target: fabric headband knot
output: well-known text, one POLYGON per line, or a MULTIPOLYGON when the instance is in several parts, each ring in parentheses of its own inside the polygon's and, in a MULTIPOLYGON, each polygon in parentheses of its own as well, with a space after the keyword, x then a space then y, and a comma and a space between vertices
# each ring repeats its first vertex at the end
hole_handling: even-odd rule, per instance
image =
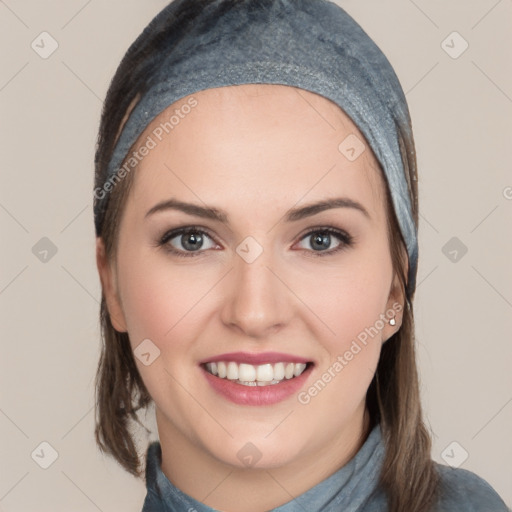
POLYGON ((191 0, 175 0, 157 15, 127 51, 132 52, 144 46, 144 41, 158 34, 160 50, 149 56, 144 71, 140 99, 128 117, 115 146, 102 183, 96 188, 94 209, 96 233, 99 237, 111 187, 105 185, 118 173, 131 148, 151 121, 171 104, 184 97, 205 89, 241 84, 260 83, 289 85, 319 94, 336 103, 351 119, 365 137, 381 166, 389 186, 393 205, 407 250, 409 261, 408 296, 414 292, 418 253, 417 234, 411 207, 408 178, 402 161, 399 133, 412 139, 408 107, 401 85, 389 61, 373 41, 353 19, 338 5, 326 0, 207 0, 195 19, 183 29, 173 21, 191 0))

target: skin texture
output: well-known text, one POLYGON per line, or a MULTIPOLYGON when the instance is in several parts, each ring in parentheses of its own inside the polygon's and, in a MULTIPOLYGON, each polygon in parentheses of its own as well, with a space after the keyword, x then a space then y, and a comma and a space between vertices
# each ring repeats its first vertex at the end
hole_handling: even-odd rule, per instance
MULTIPOLYGON (((286 86, 249 84, 201 91, 192 96, 199 102, 140 163, 121 219, 117 261, 106 262, 101 237, 97 246, 97 265, 115 329, 128 332, 134 349, 148 337, 160 350, 160 356, 148 367, 136 359, 138 369, 156 405, 158 431, 162 447, 164 474, 182 491, 212 507, 228 512, 251 512, 267 510, 286 503, 331 475, 355 455, 369 433, 364 400, 378 362, 382 343, 400 328, 401 314, 397 311, 395 327, 387 323, 307 405, 299 402, 296 394, 272 406, 242 406, 231 403, 211 389, 198 365, 200 360, 230 351, 283 352, 304 357, 316 364, 303 390, 307 390, 349 348, 357 336, 403 299, 393 272, 386 226, 384 183, 377 163, 369 147, 352 163, 338 149, 339 144, 351 133, 365 141, 353 123, 333 102, 312 93, 286 86), (178 257, 157 243, 170 229, 195 225, 204 229, 203 246, 191 257, 178 257), (144 217, 155 204, 171 198, 225 211, 230 224, 168 210, 144 217), (369 217, 354 207, 334 208, 294 222, 282 220, 288 210, 333 197, 346 197, 363 205, 369 217), (333 235, 323 250, 317 250, 310 229, 328 227, 345 231, 354 239, 348 247, 333 235), (254 238, 264 251, 253 263, 247 263, 235 250, 248 235, 254 238), (248 441, 254 444, 262 455, 256 466, 247 469, 236 454, 248 441)), ((138 140, 142 141, 177 108, 186 103, 185 97, 162 113, 138 140)), ((185 253, 188 237, 175 236, 171 246, 185 253)))

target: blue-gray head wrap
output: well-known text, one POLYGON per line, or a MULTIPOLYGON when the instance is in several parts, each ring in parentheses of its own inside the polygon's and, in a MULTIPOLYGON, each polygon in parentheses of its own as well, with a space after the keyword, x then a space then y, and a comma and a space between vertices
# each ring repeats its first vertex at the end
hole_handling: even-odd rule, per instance
MULTIPOLYGON (((414 292, 418 253, 417 236, 409 195, 408 181, 401 155, 398 128, 411 139, 409 113, 405 97, 398 79, 385 55, 362 29, 342 8, 327 0, 212 0, 200 2, 196 0, 175 0, 156 16, 128 51, 134 52, 145 38, 157 34, 160 38, 158 54, 149 56, 145 72, 145 90, 125 123, 112 153, 104 183, 119 171, 132 146, 154 118, 174 102, 201 90, 231 85, 254 83, 283 84, 314 92, 333 101, 349 116, 365 137, 380 164, 389 185, 393 205, 407 249, 409 261, 408 293, 414 292), (166 28, 172 21, 174 14, 192 4, 204 5, 188 29, 176 35, 176 27, 166 28)), ((104 192, 110 187, 100 191, 96 188, 94 205, 96 232, 99 236, 109 194, 104 192)))

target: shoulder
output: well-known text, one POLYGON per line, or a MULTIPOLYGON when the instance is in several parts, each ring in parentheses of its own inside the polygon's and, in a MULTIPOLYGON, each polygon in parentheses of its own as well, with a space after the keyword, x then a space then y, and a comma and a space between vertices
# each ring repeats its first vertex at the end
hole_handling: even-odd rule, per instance
POLYGON ((460 468, 454 468, 436 463, 436 468, 440 477, 440 499, 437 512, 510 512, 510 510, 495 490, 491 487, 489 483, 471 471, 460 468))

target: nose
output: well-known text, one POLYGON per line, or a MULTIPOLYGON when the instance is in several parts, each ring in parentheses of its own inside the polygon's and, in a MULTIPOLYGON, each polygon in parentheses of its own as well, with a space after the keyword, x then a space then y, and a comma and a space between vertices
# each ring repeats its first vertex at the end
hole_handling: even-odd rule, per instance
POLYGON ((248 337, 259 339, 263 339, 283 328, 290 320, 292 313, 291 293, 285 284, 286 280, 272 260, 271 251, 265 251, 254 261, 249 263, 237 254, 234 255, 234 269, 229 273, 228 281, 225 285, 227 289, 221 315, 222 320, 225 325, 248 337))

